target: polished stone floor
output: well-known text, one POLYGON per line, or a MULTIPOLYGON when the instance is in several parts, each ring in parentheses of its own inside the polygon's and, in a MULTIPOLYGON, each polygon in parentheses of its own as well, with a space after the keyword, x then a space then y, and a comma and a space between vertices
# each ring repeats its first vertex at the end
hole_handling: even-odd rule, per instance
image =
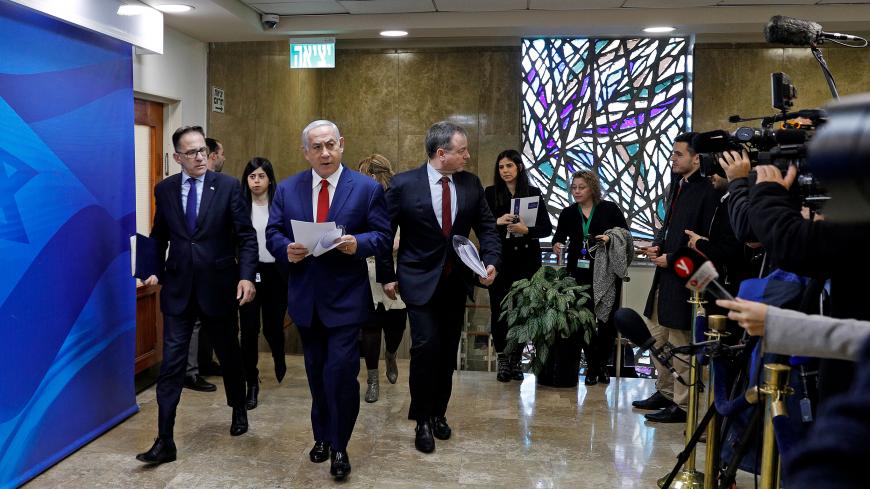
MULTIPOLYGON (((537 387, 533 376, 527 374, 525 382, 497 383, 493 372, 457 371, 448 418, 455 432, 449 441, 437 441, 436 452, 426 455, 413 449, 413 423, 406 419, 409 397, 407 382, 407 361, 400 361, 400 381, 394 386, 381 377, 381 400, 370 405, 363 402, 348 452, 354 469, 342 486, 366 488, 457 488, 461 487, 518 488, 654 488, 655 480, 669 472, 683 443, 682 424, 661 425, 644 423, 642 412, 631 409, 630 401, 651 394, 654 381, 642 379, 615 380, 608 386, 579 386, 572 389, 537 387)), ((259 407, 249 413, 250 432, 236 439, 229 435, 230 414, 220 385, 217 393, 201 393, 185 390, 179 407, 176 431, 178 461, 153 468, 141 465, 133 455, 150 447, 155 435, 157 411, 154 386, 144 391, 137 398, 141 411, 30 482, 28 488, 303 488, 333 486, 326 463, 313 465, 306 456, 312 442, 309 419, 310 399, 301 356, 288 356, 288 373, 282 385, 264 373, 272 371, 271 357, 263 355, 260 361, 263 383, 259 407)), ((699 450, 698 468, 703 468, 703 450, 699 450)))

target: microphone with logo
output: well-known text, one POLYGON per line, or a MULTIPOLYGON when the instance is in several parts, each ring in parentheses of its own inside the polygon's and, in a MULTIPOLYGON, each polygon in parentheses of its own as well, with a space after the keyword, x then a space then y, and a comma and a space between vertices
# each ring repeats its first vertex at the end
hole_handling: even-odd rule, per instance
POLYGON ((655 338, 652 337, 643 319, 638 313, 631 309, 627 308, 621 308, 614 312, 614 324, 618 331, 643 351, 649 350, 652 355, 663 365, 668 369, 675 379, 683 385, 689 385, 680 376, 675 369, 671 361, 674 355, 671 349, 671 345, 666 343, 664 347, 660 349, 655 347, 655 338))
POLYGON ((702 293, 706 291, 718 299, 734 300, 733 296, 717 281, 719 275, 713 263, 702 253, 687 247, 682 247, 673 254, 670 261, 669 267, 686 287, 695 292, 702 293))

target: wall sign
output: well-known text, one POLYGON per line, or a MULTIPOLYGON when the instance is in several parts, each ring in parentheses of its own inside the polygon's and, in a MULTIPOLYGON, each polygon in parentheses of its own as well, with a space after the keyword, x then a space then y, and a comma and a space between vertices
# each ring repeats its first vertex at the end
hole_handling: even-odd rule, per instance
POLYGON ((331 37, 324 38, 292 38, 289 40, 290 50, 290 69, 317 68, 335 68, 335 38, 331 37))
POLYGON ((224 90, 220 88, 213 86, 211 95, 212 101, 212 112, 224 113, 224 90))

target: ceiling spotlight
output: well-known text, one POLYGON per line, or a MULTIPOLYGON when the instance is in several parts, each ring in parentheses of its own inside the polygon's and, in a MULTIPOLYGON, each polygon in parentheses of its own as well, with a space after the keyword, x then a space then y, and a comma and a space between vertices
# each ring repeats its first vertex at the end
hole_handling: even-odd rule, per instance
POLYGON ((380 36, 387 37, 403 37, 408 35, 408 31, 398 30, 385 30, 380 32, 380 36))
POLYGON ((140 15, 146 13, 150 8, 146 6, 141 4, 124 4, 119 6, 116 13, 121 16, 135 16, 140 15))
POLYGON ((181 4, 165 4, 153 6, 154 8, 162 12, 167 13, 183 13, 188 12, 194 9, 194 7, 189 5, 181 4))
POLYGON ((675 27, 667 26, 655 26, 653 27, 648 27, 643 29, 644 32, 649 33, 667 33, 675 31, 675 27))

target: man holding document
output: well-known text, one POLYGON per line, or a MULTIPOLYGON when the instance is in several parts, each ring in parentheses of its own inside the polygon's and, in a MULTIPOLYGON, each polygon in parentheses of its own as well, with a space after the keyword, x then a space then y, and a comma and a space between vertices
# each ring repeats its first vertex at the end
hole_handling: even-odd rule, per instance
POLYGON ((303 345, 306 370, 312 398, 311 418, 315 444, 309 454, 312 462, 319 463, 331 458, 330 474, 337 480, 344 479, 352 470, 346 450, 359 410, 359 364, 358 339, 360 328, 368 319, 372 307, 366 256, 391 254, 392 240, 382 187, 372 179, 343 166, 341 162, 344 142, 337 127, 331 121, 319 120, 309 124, 302 132, 303 153, 311 168, 286 179, 278 185, 270 210, 266 236, 268 249, 277 260, 289 264, 288 311, 298 329, 303 345))
POLYGON ((452 377, 456 364, 456 354, 464 317, 465 299, 472 290, 474 281, 487 286, 493 282, 500 257, 500 246, 492 214, 484 198, 484 191, 477 176, 462 171, 469 157, 466 130, 447 121, 434 124, 428 131, 426 139, 427 162, 418 168, 394 176, 387 194, 387 205, 394 230, 400 226, 402 233, 395 272, 390 254, 379 254, 377 266, 377 282, 382 283, 387 297, 394 298, 399 288, 408 310, 412 341, 409 385, 411 396, 409 419, 417 421, 415 443, 417 450, 428 453, 435 449, 434 437, 443 440, 449 439, 452 431, 446 420, 446 412, 452 389, 452 377), (453 246, 453 236, 468 236, 473 228, 480 243, 485 275, 476 277, 457 255, 453 246))

